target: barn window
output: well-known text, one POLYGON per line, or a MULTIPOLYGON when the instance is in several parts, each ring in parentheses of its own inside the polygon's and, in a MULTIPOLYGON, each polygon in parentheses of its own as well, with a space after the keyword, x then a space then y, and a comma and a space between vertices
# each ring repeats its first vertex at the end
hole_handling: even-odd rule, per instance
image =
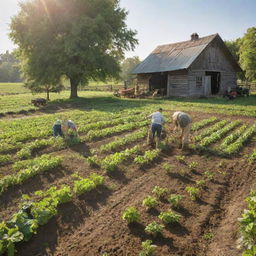
POLYGON ((201 87, 202 85, 202 76, 197 76, 196 79, 196 87, 201 87))

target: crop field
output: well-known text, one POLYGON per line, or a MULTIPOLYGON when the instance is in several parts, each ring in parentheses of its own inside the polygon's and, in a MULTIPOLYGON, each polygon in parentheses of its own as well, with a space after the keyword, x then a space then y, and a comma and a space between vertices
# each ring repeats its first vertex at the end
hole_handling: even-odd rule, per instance
POLYGON ((239 226, 238 219, 246 206, 244 199, 248 196, 255 178, 256 166, 255 162, 256 130, 255 118, 251 116, 254 110, 249 108, 246 115, 234 115, 226 110, 226 114, 221 114, 216 106, 215 113, 188 111, 193 118, 191 142, 187 151, 180 151, 178 144, 178 133, 174 133, 171 118, 173 111, 178 109, 178 103, 163 101, 140 101, 137 105, 131 100, 111 101, 96 94, 85 99, 91 110, 78 110, 83 101, 77 101, 77 109, 63 109, 59 112, 41 113, 31 116, 19 116, 15 118, 5 118, 0 121, 0 218, 2 222, 0 226, 0 254, 29 255, 97 255, 101 256, 134 255, 147 255, 151 250, 155 250, 155 255, 215 255, 235 256, 242 255, 237 243, 239 226), (145 144, 150 121, 145 117, 157 108, 159 102, 164 108, 164 115, 167 121, 165 125, 165 135, 158 150, 145 144), (78 125, 79 139, 52 138, 52 124, 57 118, 64 119, 71 118, 78 125))

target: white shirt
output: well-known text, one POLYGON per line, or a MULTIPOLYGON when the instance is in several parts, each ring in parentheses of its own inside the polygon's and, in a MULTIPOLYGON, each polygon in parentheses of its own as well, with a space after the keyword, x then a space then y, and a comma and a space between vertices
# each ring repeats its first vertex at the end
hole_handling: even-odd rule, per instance
POLYGON ((159 124, 162 125, 165 121, 163 115, 159 112, 155 112, 149 116, 150 118, 151 116, 152 120, 151 122, 155 124, 159 124))

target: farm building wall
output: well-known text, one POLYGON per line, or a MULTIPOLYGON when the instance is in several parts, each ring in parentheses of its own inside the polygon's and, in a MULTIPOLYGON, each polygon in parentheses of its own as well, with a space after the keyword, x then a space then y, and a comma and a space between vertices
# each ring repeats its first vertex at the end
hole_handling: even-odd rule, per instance
POLYGON ((149 81, 151 77, 151 74, 137 74, 137 83, 140 89, 141 90, 148 91, 149 89, 149 81))
POLYGON ((220 72, 220 86, 218 94, 223 94, 223 92, 229 88, 236 86, 236 72, 232 62, 227 55, 217 40, 214 40, 200 55, 191 66, 189 70, 189 92, 191 96, 201 96, 205 95, 204 92, 204 83, 202 87, 197 86, 199 77, 203 77, 202 78, 203 83, 207 72, 220 72))
POLYGON ((186 70, 181 70, 177 71, 173 71, 168 73, 167 95, 168 96, 180 96, 182 97, 189 96, 188 77, 188 71, 186 70))

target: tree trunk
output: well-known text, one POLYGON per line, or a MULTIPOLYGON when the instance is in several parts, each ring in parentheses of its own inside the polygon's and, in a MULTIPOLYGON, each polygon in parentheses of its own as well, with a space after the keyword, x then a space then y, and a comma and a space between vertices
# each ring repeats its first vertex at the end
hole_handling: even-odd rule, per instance
POLYGON ((47 96, 47 101, 51 100, 50 99, 49 94, 49 89, 46 90, 47 96))
POLYGON ((78 98, 77 89, 77 88, 79 84, 79 79, 77 78, 70 78, 71 91, 70 98, 71 99, 78 98))

